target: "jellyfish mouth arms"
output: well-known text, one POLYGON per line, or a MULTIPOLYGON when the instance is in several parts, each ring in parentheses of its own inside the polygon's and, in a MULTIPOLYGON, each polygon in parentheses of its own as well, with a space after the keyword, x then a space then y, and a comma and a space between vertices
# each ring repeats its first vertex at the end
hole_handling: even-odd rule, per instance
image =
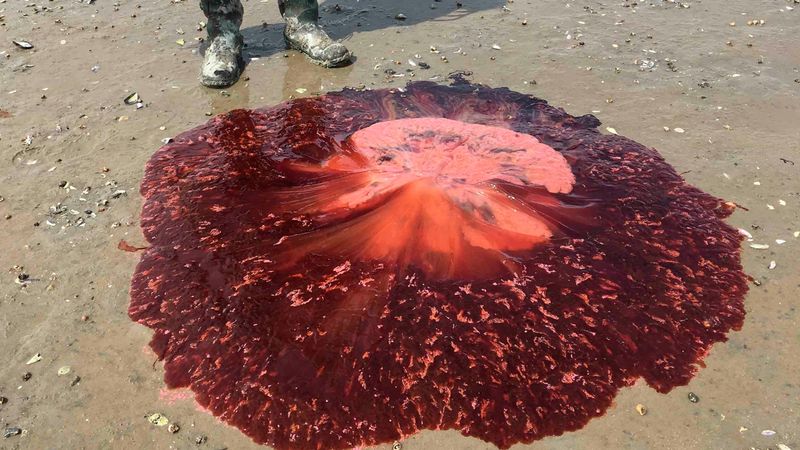
POLYGON ((291 162, 284 168, 288 173, 312 175, 312 181, 277 191, 275 200, 283 212, 311 218, 317 227, 312 231, 284 237, 278 242, 281 267, 291 267, 306 257, 329 256, 355 261, 380 261, 397 269, 415 268, 433 279, 469 279, 488 278, 516 272, 518 255, 546 243, 560 230, 538 210, 537 204, 558 209, 561 204, 554 194, 571 192, 575 179, 566 160, 559 153, 530 136, 500 128, 469 124, 443 119, 401 119, 373 125, 354 134, 343 151, 323 162, 291 162), (523 190, 526 196, 513 195, 503 187, 510 185, 523 190))

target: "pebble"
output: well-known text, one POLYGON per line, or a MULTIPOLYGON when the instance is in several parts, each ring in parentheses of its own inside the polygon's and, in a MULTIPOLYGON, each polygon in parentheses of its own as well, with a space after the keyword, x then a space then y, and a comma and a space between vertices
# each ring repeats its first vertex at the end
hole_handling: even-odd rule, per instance
POLYGON ((688 394, 688 398, 690 402, 694 403, 698 403, 700 400, 699 396, 692 392, 689 392, 688 394))
POLYGON ((180 430, 180 426, 178 424, 174 423, 170 423, 168 426, 168 431, 173 434, 178 432, 180 430))

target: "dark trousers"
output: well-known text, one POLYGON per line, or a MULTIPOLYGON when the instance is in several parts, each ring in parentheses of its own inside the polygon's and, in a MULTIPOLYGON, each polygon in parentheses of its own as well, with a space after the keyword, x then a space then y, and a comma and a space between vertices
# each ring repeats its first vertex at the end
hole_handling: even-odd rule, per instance
MULTIPOLYGON (((208 19, 208 32, 210 36, 231 32, 237 32, 242 23, 243 11, 241 0, 200 0, 200 7, 208 19)), ((316 22, 318 18, 318 0, 277 0, 282 17, 294 19, 300 22, 316 22)))

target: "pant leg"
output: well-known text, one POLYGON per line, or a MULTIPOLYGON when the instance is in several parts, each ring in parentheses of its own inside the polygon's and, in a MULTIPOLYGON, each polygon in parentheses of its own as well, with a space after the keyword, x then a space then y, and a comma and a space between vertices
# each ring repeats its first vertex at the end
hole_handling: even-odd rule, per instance
POLYGON ((212 39, 220 35, 226 35, 230 37, 238 37, 240 34, 239 30, 243 19, 243 8, 241 0, 200 0, 200 4, 201 8, 208 20, 207 25, 208 38, 212 39))
POLYGON ((282 16, 286 19, 295 19, 301 23, 316 23, 319 16, 318 0, 278 0, 279 8, 282 16))

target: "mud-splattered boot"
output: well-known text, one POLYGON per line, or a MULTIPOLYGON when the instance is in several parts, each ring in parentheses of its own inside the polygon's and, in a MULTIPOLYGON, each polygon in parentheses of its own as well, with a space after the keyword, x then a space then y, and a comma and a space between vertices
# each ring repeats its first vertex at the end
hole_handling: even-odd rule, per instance
POLYGON ((233 85, 239 78, 244 68, 244 61, 242 57, 243 38, 240 31, 243 15, 243 8, 240 0, 200 0, 201 8, 207 18, 208 46, 206 50, 201 71, 201 83, 207 87, 222 88, 233 85))
POLYGON ((279 0, 280 11, 286 22, 284 36, 288 47, 305 53, 312 61, 326 67, 337 67, 349 64, 352 56, 348 49, 342 44, 332 39, 318 24, 319 10, 317 0, 279 0))

